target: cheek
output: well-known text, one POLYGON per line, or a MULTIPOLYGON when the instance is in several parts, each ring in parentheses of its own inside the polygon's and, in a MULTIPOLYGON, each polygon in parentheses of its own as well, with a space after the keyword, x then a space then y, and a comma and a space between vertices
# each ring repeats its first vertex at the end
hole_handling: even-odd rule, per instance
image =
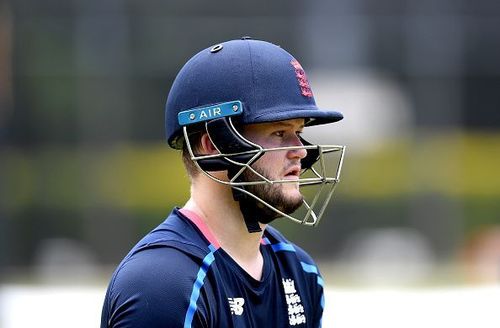
POLYGON ((256 163, 256 165, 261 168, 266 172, 271 174, 272 175, 279 174, 283 168, 283 154, 280 154, 280 152, 266 152, 256 163))

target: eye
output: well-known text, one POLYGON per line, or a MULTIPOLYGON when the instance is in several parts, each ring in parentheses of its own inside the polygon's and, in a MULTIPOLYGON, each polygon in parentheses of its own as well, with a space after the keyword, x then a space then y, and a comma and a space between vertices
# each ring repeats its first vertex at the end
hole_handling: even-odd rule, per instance
POLYGON ((274 134, 273 135, 281 138, 284 137, 285 133, 285 131, 276 131, 272 133, 274 134))

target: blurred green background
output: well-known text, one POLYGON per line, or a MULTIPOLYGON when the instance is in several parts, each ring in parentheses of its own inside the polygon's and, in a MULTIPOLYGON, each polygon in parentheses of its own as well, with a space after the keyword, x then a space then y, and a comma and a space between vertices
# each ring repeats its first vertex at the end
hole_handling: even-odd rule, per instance
POLYGON ((406 284, 499 282, 500 269, 500 4, 494 0, 425 1, 391 0, 346 0, 219 2, 188 1, 0 0, 0 276, 4 281, 53 279, 66 274, 76 281, 98 277, 106 282, 110 271, 140 237, 161 222, 174 205, 181 206, 188 196, 188 181, 178 153, 169 149, 164 141, 163 107, 172 81, 184 62, 199 50, 219 42, 248 35, 281 45, 299 59, 308 74, 319 107, 342 110, 346 120, 315 132, 312 137, 348 147, 340 183, 327 214, 316 230, 284 222, 276 223, 292 240, 300 244, 323 265, 327 281, 343 284, 401 283, 406 284))

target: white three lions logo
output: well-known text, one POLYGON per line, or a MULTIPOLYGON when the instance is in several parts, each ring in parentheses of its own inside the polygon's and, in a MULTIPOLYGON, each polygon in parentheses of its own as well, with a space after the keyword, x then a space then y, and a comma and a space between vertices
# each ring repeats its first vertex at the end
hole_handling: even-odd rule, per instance
POLYGON ((230 307, 231 314, 240 316, 241 315, 243 314, 243 306, 245 302, 246 301, 242 298, 228 298, 228 300, 230 307))
POLYGON ((306 323, 305 311, 301 301, 301 298, 297 291, 295 287, 295 281, 292 279, 284 279, 283 277, 282 281, 284 289, 286 301, 287 302, 289 319, 289 325, 292 326, 304 324, 306 323))

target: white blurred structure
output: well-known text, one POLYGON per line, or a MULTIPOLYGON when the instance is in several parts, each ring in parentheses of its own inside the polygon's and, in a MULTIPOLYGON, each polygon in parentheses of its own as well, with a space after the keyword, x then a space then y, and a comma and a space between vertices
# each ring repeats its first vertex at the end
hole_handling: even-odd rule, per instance
POLYGON ((498 306, 500 302, 500 286, 477 288, 445 288, 405 290, 399 289, 350 290, 330 289, 326 292, 327 310, 324 317, 324 327, 347 328, 372 327, 395 328, 420 328, 424 327, 431 328, 449 327, 460 328, 480 327, 485 328, 500 328, 500 317, 498 313, 498 306))
POLYGON ((98 274, 97 269, 97 262, 93 253, 84 243, 74 240, 66 238, 52 238, 43 240, 38 247, 35 260, 35 271, 37 279, 42 283, 47 284, 59 284, 64 282, 69 283, 76 281, 82 282, 86 282, 90 281, 98 274))
MULTIPOLYGON (((500 286, 449 289, 445 288, 420 290, 384 289, 346 289, 326 288, 326 307, 322 327, 349 328, 369 327, 400 328, 444 327, 463 328, 477 327, 486 328, 500 328, 500 317, 497 312, 500 301, 500 286)), ((0 328, 46 327, 57 328, 62 327, 83 328, 99 326, 101 309, 105 291, 103 287, 43 287, 21 286, 2 286, 0 290, 0 328)))
POLYGON ((306 136, 312 135, 313 140, 321 140, 321 136, 329 136, 324 141, 331 142, 333 135, 337 143, 349 145, 349 151, 367 151, 371 148, 381 145, 393 138, 397 139, 407 136, 412 132, 414 122, 409 100, 400 86, 389 78, 375 72, 363 71, 312 71, 309 75, 316 102, 320 108, 341 111, 345 117, 339 125, 321 125, 305 131, 306 136))
POLYGON ((435 256, 429 243, 421 233, 414 229, 393 227, 391 228, 363 229, 354 234, 348 239, 343 248, 342 253, 348 272, 349 278, 359 286, 406 286, 418 284, 429 280, 435 265, 435 256))

